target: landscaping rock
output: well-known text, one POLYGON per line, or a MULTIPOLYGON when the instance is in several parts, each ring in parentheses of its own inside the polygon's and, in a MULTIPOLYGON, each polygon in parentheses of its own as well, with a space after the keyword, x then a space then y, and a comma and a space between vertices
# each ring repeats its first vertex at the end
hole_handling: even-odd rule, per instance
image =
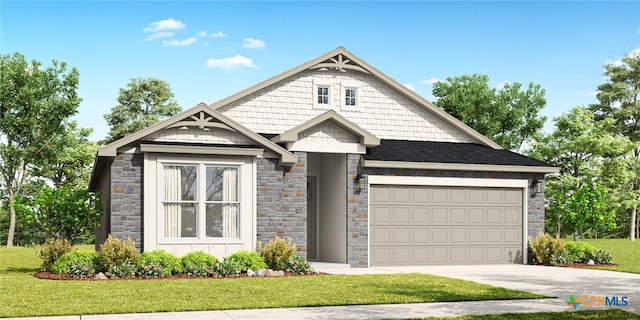
POLYGON ((257 272, 257 276, 261 277, 265 276, 265 274, 267 270, 265 269, 259 269, 257 272))
POLYGON ((256 275, 256 274, 253 270, 249 269, 247 271, 247 276, 252 277, 256 275))
POLYGON ((591 266, 595 265, 595 264, 594 260, 590 259, 589 259, 587 263, 587 265, 591 266))
POLYGON ((267 271, 266 269, 265 276, 268 277, 280 277, 284 276, 284 272, 281 270, 273 271, 275 270, 268 269, 267 271))
POLYGON ((99 280, 108 280, 108 277, 101 272, 100 272, 94 276, 94 279, 99 280))

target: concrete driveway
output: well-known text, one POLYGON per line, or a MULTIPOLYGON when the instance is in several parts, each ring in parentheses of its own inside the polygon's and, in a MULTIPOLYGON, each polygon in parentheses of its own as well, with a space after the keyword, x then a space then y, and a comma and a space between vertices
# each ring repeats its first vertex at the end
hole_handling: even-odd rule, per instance
POLYGON ((466 280, 506 288, 531 292, 556 297, 557 302, 565 311, 570 309, 564 301, 568 300, 569 295, 580 296, 628 296, 628 305, 620 309, 640 313, 640 274, 634 274, 593 269, 568 268, 526 265, 471 265, 469 266, 418 266, 396 267, 373 267, 364 269, 326 268, 319 267, 320 271, 337 274, 369 274, 402 273, 422 273, 466 280))

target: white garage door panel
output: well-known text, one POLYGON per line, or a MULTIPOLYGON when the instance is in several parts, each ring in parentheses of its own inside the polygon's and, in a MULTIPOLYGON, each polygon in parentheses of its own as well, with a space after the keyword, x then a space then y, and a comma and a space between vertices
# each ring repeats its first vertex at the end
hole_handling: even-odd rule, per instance
POLYGON ((371 236, 370 243, 371 265, 467 264, 513 263, 522 258, 523 225, 522 189, 509 188, 407 186, 371 185, 370 226, 371 236))

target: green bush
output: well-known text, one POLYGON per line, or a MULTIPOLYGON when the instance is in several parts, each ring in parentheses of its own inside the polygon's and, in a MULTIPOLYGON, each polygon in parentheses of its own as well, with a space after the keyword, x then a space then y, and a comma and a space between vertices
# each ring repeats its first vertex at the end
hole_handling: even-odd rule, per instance
POLYGON ((573 259, 571 255, 567 252, 562 252, 557 255, 552 255, 550 259, 550 263, 553 265, 569 265, 573 263, 573 259))
POLYGON ((213 273, 208 276, 214 277, 237 277, 241 272, 241 268, 239 263, 233 260, 225 260, 221 262, 215 262, 213 266, 213 273))
POLYGON ((565 251, 564 245, 564 241, 561 239, 557 239, 546 233, 540 233, 536 239, 529 242, 535 259, 539 264, 543 264, 547 265, 551 264, 551 257, 555 255, 556 256, 565 251))
POLYGON ((592 259, 593 259, 595 264, 612 264, 613 262, 611 254, 603 250, 598 250, 593 253, 593 255, 592 259))
POLYGON ((214 264, 219 261, 213 256, 209 254, 202 251, 196 251, 188 253, 181 258, 183 269, 183 273, 188 276, 205 277, 211 275, 214 271, 214 264))
POLYGON ((53 264, 52 268, 52 272, 59 274, 66 274, 78 277, 90 277, 96 273, 96 260, 97 256, 94 251, 82 250, 73 250, 64 255, 53 264))
POLYGON ((234 253, 228 257, 226 257, 224 261, 232 261, 236 262, 239 266, 241 272, 245 272, 249 269, 256 271, 260 269, 267 268, 267 265, 262 258, 258 252, 245 250, 241 250, 234 253))
POLYGON ((98 254, 98 264, 101 271, 108 271, 112 266, 116 266, 127 263, 137 266, 138 253, 134 242, 130 239, 123 241, 119 239, 111 237, 109 234, 108 237, 102 245, 98 254))
POLYGON ((178 274, 182 273, 182 264, 181 260, 172 254, 167 252, 163 250, 155 250, 148 252, 144 252, 138 256, 138 267, 140 271, 145 270, 149 271, 149 268, 158 266, 162 268, 162 273, 166 276, 178 274))
POLYGON ((597 249, 593 246, 587 243, 579 241, 573 241, 565 243, 565 249, 567 253, 572 257, 573 262, 580 263, 585 263, 592 258, 597 249))
POLYGON ((118 264, 114 264, 110 265, 106 272, 106 276, 110 278, 131 278, 136 276, 137 272, 137 265, 129 261, 125 261, 118 264))
POLYGON ((67 240, 49 239, 47 243, 39 250, 39 256, 43 261, 41 268, 46 271, 50 271, 54 263, 63 256, 67 253, 72 251, 72 247, 67 240))
POLYGON ((309 262, 302 257, 296 255, 294 258, 288 261, 285 271, 292 274, 297 275, 311 274, 315 272, 314 271, 309 262))
POLYGON ((264 261, 270 269, 277 270, 286 270, 288 261, 294 258, 296 251, 296 247, 290 238, 286 240, 277 236, 275 240, 270 240, 264 247, 260 242, 258 248, 264 261))

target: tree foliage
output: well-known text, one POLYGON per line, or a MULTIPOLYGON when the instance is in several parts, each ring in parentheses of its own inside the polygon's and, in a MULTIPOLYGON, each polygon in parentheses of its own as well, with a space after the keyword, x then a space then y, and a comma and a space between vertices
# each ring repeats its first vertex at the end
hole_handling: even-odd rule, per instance
POLYGON ((100 220, 102 213, 100 198, 99 194, 91 193, 84 188, 75 188, 72 186, 62 186, 55 188, 44 186, 40 190, 35 199, 19 198, 16 202, 17 210, 21 212, 28 220, 33 221, 38 225, 46 232, 48 237, 53 237, 59 239, 67 239, 72 245, 79 243, 85 238, 89 237, 94 231, 100 220))
POLYGON ((445 82, 438 82, 434 84, 432 93, 437 99, 434 103, 445 111, 494 141, 504 148, 511 150, 519 150, 524 142, 531 140, 544 125, 546 117, 540 116, 539 112, 546 105, 545 92, 540 85, 529 83, 526 89, 519 83, 507 83, 501 90, 489 87, 489 79, 487 75, 474 74, 457 77, 448 77, 445 82))
POLYGON ((595 231, 596 237, 598 232, 615 229, 616 223, 616 212, 615 208, 609 206, 607 199, 607 191, 600 185, 592 183, 583 184, 583 185, 570 196, 566 208, 566 213, 564 216, 565 223, 573 227, 580 234, 583 240, 585 231, 595 231))
POLYGON ((168 83, 159 79, 151 78, 138 78, 132 80, 128 83, 127 88, 121 88, 117 99, 118 104, 112 108, 110 113, 104 116, 110 128, 109 134, 102 143, 110 143, 154 124, 161 120, 174 115, 181 111, 181 108, 174 99, 174 95, 168 83))
POLYGON ((79 72, 74 68, 68 71, 66 63, 53 60, 51 66, 45 68, 37 61, 28 62, 22 54, 0 55, 0 127, 0 177, 7 194, 10 219, 6 246, 12 246, 15 232, 16 218, 14 202, 32 169, 45 161, 46 156, 56 153, 53 141, 63 130, 66 120, 76 113, 81 100, 77 95, 79 72))
POLYGON ((614 124, 613 133, 624 136, 634 143, 635 148, 628 154, 628 161, 624 161, 617 164, 622 169, 631 173, 626 175, 626 179, 622 179, 618 181, 619 188, 618 193, 619 200, 623 205, 622 209, 629 213, 629 238, 633 241, 636 237, 637 210, 640 205, 640 88, 640 50, 636 50, 618 61, 604 65, 604 75, 608 81, 598 86, 598 92, 597 97, 600 103, 592 106, 598 118, 604 120, 613 118, 614 124))

